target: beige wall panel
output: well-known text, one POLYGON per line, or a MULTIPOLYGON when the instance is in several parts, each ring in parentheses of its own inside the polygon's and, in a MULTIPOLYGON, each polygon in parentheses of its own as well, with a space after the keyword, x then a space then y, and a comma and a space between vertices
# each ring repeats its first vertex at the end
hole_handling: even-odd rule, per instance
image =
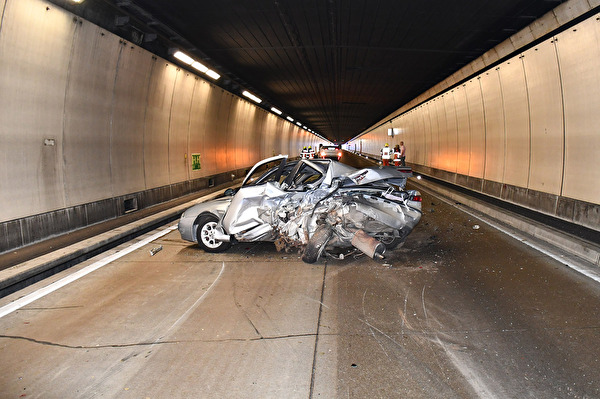
POLYGON ((506 148, 504 166, 504 183, 521 187, 527 187, 529 174, 530 132, 529 108, 524 70, 522 61, 518 58, 502 64, 498 70, 501 82, 504 108, 506 143, 506 148))
POLYGON ((441 137, 440 156, 440 167, 445 170, 453 172, 456 172, 458 139, 457 134, 458 124, 456 110, 455 95, 454 90, 444 96, 444 103, 446 119, 446 127, 444 136, 441 137))
POLYGON ((148 90, 148 84, 153 63, 151 54, 135 46, 124 46, 121 50, 116 76, 112 106, 111 153, 111 170, 113 189, 113 194, 117 196, 144 190, 144 163, 143 154, 144 124, 148 90))
POLYGON ((229 114, 227 118, 228 122, 226 132, 226 144, 225 148, 226 152, 226 163, 228 167, 228 170, 236 169, 239 161, 237 158, 238 154, 238 148, 240 147, 239 138, 239 131, 242 127, 244 110, 245 110, 242 104, 245 101, 240 99, 240 98, 229 93, 226 93, 226 97, 230 97, 229 108, 229 114))
POLYGON ((64 100, 68 68, 75 26, 71 16, 57 10, 46 11, 46 5, 32 0, 19 0, 6 3, 0 35, 0 125, 1 144, 0 151, 0 222, 65 207, 63 176, 63 132, 64 100), (54 139, 54 145, 44 145, 46 139, 54 139))
POLYGON ((412 119, 413 119, 414 135, 414 143, 412 146, 413 158, 413 162, 421 165, 425 165, 426 159, 426 153, 427 149, 426 144, 426 138, 424 125, 423 118, 423 106, 422 106, 415 110, 412 119))
POLYGON ((177 183, 188 179, 188 144, 190 132, 190 118, 193 92, 196 81, 195 76, 184 70, 179 70, 176 79, 170 115, 169 132, 169 175, 170 183, 177 183))
POLYGON ((275 117, 254 106, 250 111, 249 131, 245 138, 246 144, 244 147, 244 166, 250 166, 262 159, 260 156, 260 147, 261 133, 266 131, 265 127, 266 121, 269 117, 275 118, 275 117))
POLYGON ((562 175, 563 141, 563 120, 562 97, 555 47, 551 41, 546 41, 525 53, 522 59, 525 69, 530 107, 531 129, 531 144, 529 188, 535 190, 560 195, 562 175))
POLYGON ((485 119, 485 166, 484 179, 499 182, 503 181, 505 146, 505 135, 503 103, 499 77, 497 70, 491 70, 480 76, 480 80, 483 96, 485 119))
POLYGON ((479 178, 484 178, 485 148, 485 121, 483 103, 479 79, 474 79, 465 84, 469 113, 470 137, 470 155, 469 176, 479 178))
POLYGON ((190 123, 188 149, 188 172, 191 179, 196 179, 208 175, 207 170, 212 166, 207 163, 205 143, 205 132, 206 108, 211 87, 206 81, 196 77, 190 110, 190 123), (192 154, 200 154, 200 170, 192 170, 192 154))
POLYGON ((240 162, 241 152, 241 148, 243 133, 243 127, 248 104, 246 101, 234 96, 231 102, 231 108, 229 112, 227 134, 227 145, 226 143, 227 160, 230 170, 237 169, 242 162, 240 162))
POLYGON ((454 90, 455 109, 457 117, 457 157, 456 172, 463 175, 469 175, 470 155, 470 135, 469 112, 467 101, 465 85, 461 85, 454 90))
POLYGON ((158 58, 154 64, 151 75, 145 123, 144 142, 145 181, 147 189, 163 186, 169 184, 169 121, 175 81, 177 74, 177 67, 158 58))
POLYGON ((282 129, 284 122, 282 119, 276 117, 276 121, 270 119, 265 122, 265 128, 260 140, 260 158, 263 159, 268 157, 270 153, 269 151, 273 144, 275 140, 276 134, 282 129))
POLYGON ((408 131, 406 137, 405 143, 406 151, 406 162, 417 163, 417 160, 422 159, 424 155, 422 149, 417 144, 422 136, 417 126, 417 113, 413 109, 407 117, 406 126, 408 131))
POLYGON ((431 161, 430 166, 441 169, 442 165, 441 159, 442 153, 445 149, 443 148, 446 135, 446 119, 445 106, 443 97, 438 97, 435 101, 431 101, 430 103, 431 136, 430 147, 431 161))
MULTIPOLYGON (((259 131, 263 133, 257 133, 258 138, 254 137, 257 152, 254 158, 255 163, 261 159, 268 158, 271 153, 266 149, 270 148, 275 140, 275 134, 282 129, 284 124, 288 124, 284 120, 273 115, 269 115, 261 121, 263 127, 259 127, 259 131)), ((301 144, 297 144, 298 147, 301 144)))
POLYGON ((76 30, 69 72, 65 102, 64 140, 63 145, 65 164, 65 187, 67 206, 87 203, 103 199, 112 194, 107 192, 111 185, 110 154, 110 119, 117 62, 121 46, 116 36, 106 34, 99 28, 91 23, 83 22, 76 30))
POLYGON ((428 101, 421 109, 421 120, 420 120, 422 128, 423 138, 424 164, 431 167, 432 163, 432 140, 431 113, 431 106, 428 101))
POLYGON ((564 173, 563 196, 594 203, 600 203, 600 22, 595 18, 591 18, 579 25, 576 30, 567 30, 561 34, 557 43, 563 88, 565 113, 565 164, 564 173))
POLYGON ((227 172, 233 169, 233 164, 229 156, 232 152, 227 146, 235 140, 231 133, 230 128, 230 120, 232 104, 234 96, 227 92, 221 90, 221 98, 218 103, 219 107, 215 113, 211 115, 209 122, 208 134, 212 135, 214 139, 215 159, 217 166, 217 173, 227 172))
POLYGON ((203 128, 202 132, 203 138, 203 146, 199 152, 201 155, 202 168, 204 175, 213 175, 222 169, 217 161, 217 153, 220 146, 225 146, 225 130, 221 128, 218 118, 221 107, 221 102, 224 98, 224 91, 220 88, 209 84, 209 89, 206 93, 206 98, 205 111, 198 114, 198 117, 202 116, 203 120, 203 128))

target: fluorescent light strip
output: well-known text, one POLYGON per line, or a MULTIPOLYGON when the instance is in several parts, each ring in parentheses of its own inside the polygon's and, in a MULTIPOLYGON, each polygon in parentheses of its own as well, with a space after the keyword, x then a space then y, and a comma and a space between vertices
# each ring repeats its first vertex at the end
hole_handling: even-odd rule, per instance
POLYGON ((291 122, 294 122, 294 119, 288 116, 286 119, 291 122))
POLYGON ((271 107, 271 111, 279 115, 283 114, 281 113, 283 112, 278 109, 274 107, 271 107))
POLYGON ((197 61, 195 61, 191 63, 191 67, 192 67, 203 73, 205 73, 208 71, 208 67, 204 66, 204 65, 197 61))
POLYGON ((205 72, 207 76, 211 77, 212 79, 217 80, 220 78, 220 75, 216 72, 210 69, 209 70, 205 72))
POLYGON ((262 100, 253 94, 245 90, 242 93, 242 95, 258 103, 261 103, 262 101, 262 100))
POLYGON ((195 61, 190 56, 180 51, 177 51, 172 55, 176 58, 184 63, 188 65, 190 65, 195 61))
POLYGON ((220 75, 214 71, 210 69, 201 63, 195 60, 191 57, 185 53, 179 50, 178 50, 173 53, 174 57, 184 63, 205 74, 215 80, 218 80, 220 77, 220 75))

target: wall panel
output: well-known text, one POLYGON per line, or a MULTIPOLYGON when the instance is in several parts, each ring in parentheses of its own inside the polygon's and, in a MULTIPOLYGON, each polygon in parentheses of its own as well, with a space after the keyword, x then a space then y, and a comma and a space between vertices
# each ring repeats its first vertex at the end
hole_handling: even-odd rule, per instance
POLYGON ((145 190, 144 177, 144 166, 143 151, 138 150, 143 146, 145 117, 150 75, 153 63, 152 58, 148 53, 135 46, 121 46, 121 51, 117 68, 117 74, 114 86, 111 115, 111 161, 112 191, 114 195, 118 196, 145 190))
POLYGON ((458 124, 456 111, 455 92, 453 91, 444 95, 444 113, 446 122, 445 127, 445 133, 441 135, 440 140, 441 144, 440 157, 440 168, 447 171, 456 172, 457 158, 457 151, 458 141, 457 134, 458 124))
POLYGON ((529 174, 530 134, 529 105, 523 64, 521 58, 503 63, 498 70, 502 87, 505 125, 506 145, 504 164, 504 183, 521 187, 527 187, 529 174))
POLYGON ((65 103, 64 139, 63 143, 65 163, 65 188, 68 205, 76 205, 99 200, 107 196, 107 188, 111 187, 110 162, 110 120, 116 69, 120 49, 118 37, 107 35, 98 27, 89 23, 79 24, 76 32, 69 70, 65 103))
POLYGON ((576 29, 566 31, 562 34, 557 42, 561 75, 563 87, 565 115, 565 155, 563 195, 572 198, 590 202, 597 201, 600 196, 600 21, 596 18, 591 18, 584 22, 576 29))
POLYGON ((179 70, 176 75, 173 97, 169 120, 168 141, 169 159, 169 183, 175 183, 184 181, 189 178, 188 173, 188 146, 192 98, 196 81, 194 75, 183 70, 179 70))
POLYGON ((484 155, 485 159, 484 172, 484 179, 497 182, 503 182, 503 175, 505 154, 504 115, 502 98, 502 94, 498 72, 497 70, 492 70, 480 76, 480 82, 482 90, 485 120, 485 142, 484 155))
POLYGON ((225 130, 221 127, 222 121, 218 120, 221 103, 224 99, 224 91, 218 87, 210 85, 210 90, 208 90, 206 98, 206 109, 202 117, 204 118, 204 129, 201 134, 204 136, 204 144, 200 152, 202 161, 202 167, 206 175, 212 175, 218 173, 222 170, 222 166, 217 163, 217 153, 221 144, 225 130))
POLYGON ((235 165, 233 158, 236 154, 228 147, 235 141, 235 137, 230 132, 231 127, 232 105, 235 100, 235 96, 222 90, 221 99, 217 113, 211 119, 211 129, 206 133, 216 135, 216 144, 215 148, 217 169, 217 173, 225 172, 234 169, 235 165))
POLYGON ((430 166, 436 168, 440 168, 442 163, 441 160, 441 155, 445 150, 444 146, 447 133, 446 126, 446 115, 444 101, 443 97, 440 97, 434 101, 430 102, 431 112, 430 111, 431 131, 430 147, 431 157, 430 166))
POLYGON ((552 41, 547 41, 526 52, 522 58, 525 69, 530 107, 531 131, 531 164, 528 188, 560 196, 561 188, 563 152, 563 119, 562 96, 555 46, 552 41))
POLYGON ((176 66, 166 63, 162 60, 156 60, 153 67, 150 82, 146 114, 144 136, 144 149, 145 179, 146 189, 169 185, 169 122, 175 82, 178 71, 176 66))
POLYGON ((210 86, 207 82, 196 77, 195 80, 190 110, 190 123, 188 149, 188 161, 187 166, 189 175, 191 179, 196 179, 207 175, 207 170, 210 166, 207 162, 205 150, 205 133, 206 107, 210 90, 210 86), (200 169, 194 170, 192 154, 200 154, 200 169))
POLYGON ((461 85, 454 90, 455 108, 457 116, 457 157, 456 172, 466 176, 469 174, 470 157, 470 132, 469 113, 465 85, 461 85))
POLYGON ((9 1, 5 7, 0 34, 0 109, 0 136, 3 140, 0 150, 0 222, 64 207, 66 203, 64 197, 62 138, 65 88, 75 25, 70 17, 63 13, 49 12, 37 1, 33 0, 9 1), (29 27, 23 31, 23 26, 29 27))
POLYGON ((469 114, 470 136, 469 176, 479 178, 484 178, 485 148, 485 124, 483 103, 479 79, 475 79, 468 82, 465 87, 467 95, 469 114))

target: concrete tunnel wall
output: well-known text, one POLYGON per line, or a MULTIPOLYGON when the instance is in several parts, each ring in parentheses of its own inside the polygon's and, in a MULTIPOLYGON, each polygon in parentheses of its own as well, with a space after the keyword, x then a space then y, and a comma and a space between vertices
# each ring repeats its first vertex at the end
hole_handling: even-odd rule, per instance
POLYGON ((434 96, 429 92, 399 110, 348 144, 346 148, 377 156, 385 142, 394 145, 404 140, 407 150, 407 161, 416 171, 600 231, 600 16, 587 1, 571 1, 551 12, 536 24, 482 57, 438 86, 440 93, 434 96), (531 40, 575 16, 591 10, 593 14, 577 24, 503 60, 501 55, 526 38, 531 40), (460 79, 476 68, 480 70, 489 65, 493 66, 465 80, 460 79), (401 132, 393 138, 388 135, 388 128, 397 128, 401 132))
POLYGON ((258 160, 280 153, 296 156, 301 146, 321 143, 316 136, 195 75, 47 2, 39 0, 0 0, 0 175, 0 253, 61 233, 122 215, 131 207, 144 208, 216 184, 231 180, 231 172, 240 177, 258 160), (201 154, 201 168, 196 170, 192 167, 191 154, 201 154))

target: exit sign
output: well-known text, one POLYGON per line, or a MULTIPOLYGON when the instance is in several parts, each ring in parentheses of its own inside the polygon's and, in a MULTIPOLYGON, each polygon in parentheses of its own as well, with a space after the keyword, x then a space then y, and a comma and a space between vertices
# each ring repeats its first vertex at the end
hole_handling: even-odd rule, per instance
POLYGON ((201 168, 201 163, 200 154, 191 154, 192 168, 192 170, 200 170, 201 168))

